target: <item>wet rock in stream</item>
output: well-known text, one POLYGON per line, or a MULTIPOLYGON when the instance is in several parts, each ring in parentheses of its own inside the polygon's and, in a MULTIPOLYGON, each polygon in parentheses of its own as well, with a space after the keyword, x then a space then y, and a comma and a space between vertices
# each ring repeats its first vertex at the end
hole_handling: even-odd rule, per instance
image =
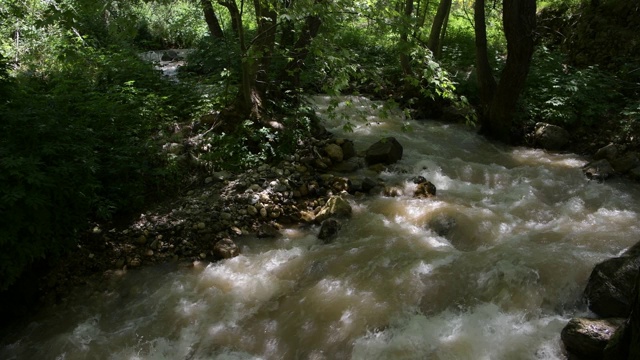
POLYGON ((320 239, 325 243, 330 243, 334 239, 341 228, 342 225, 340 221, 335 219, 331 218, 323 221, 318 237, 320 239))
POLYGON ((392 164, 400 160, 403 154, 403 146, 393 137, 387 137, 371 145, 366 151, 365 159, 368 165, 381 164, 392 164))
POLYGON ((624 318, 593 319, 583 318, 574 318, 564 327, 561 333, 561 338, 567 350, 570 354, 569 359, 602 359, 604 354, 605 348, 619 327, 625 322, 624 318))

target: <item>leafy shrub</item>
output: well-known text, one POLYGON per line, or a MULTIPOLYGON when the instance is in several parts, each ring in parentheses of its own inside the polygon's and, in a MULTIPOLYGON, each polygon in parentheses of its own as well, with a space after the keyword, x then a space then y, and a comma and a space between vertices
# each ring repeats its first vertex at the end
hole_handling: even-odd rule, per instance
POLYGON ((206 23, 202 20, 201 7, 189 1, 183 0, 177 1, 151 2, 139 2, 133 5, 132 13, 138 18, 137 28, 136 45, 149 49, 172 48, 190 48, 196 44, 198 40, 206 34, 206 23))
POLYGON ((540 121, 566 126, 570 128, 582 125, 592 126, 603 116, 619 113, 623 98, 619 91, 619 80, 614 76, 606 73, 593 66, 580 69, 564 64, 561 54, 549 52, 544 48, 535 53, 528 80, 527 87, 521 99, 524 108, 523 121, 535 122, 540 121))
MULTIPOLYGON (((282 115, 280 126, 274 127, 248 120, 244 121, 233 133, 212 133, 207 136, 205 142, 200 145, 200 151, 204 154, 200 157, 212 168, 235 170, 243 170, 254 166, 260 163, 277 161, 295 153, 304 142, 311 137, 315 112, 309 107, 297 101, 288 102, 286 98, 279 101, 277 112, 282 115)), ((275 108, 276 104, 270 104, 275 108)))
POLYGON ((20 76, 12 87, 9 102, 0 107, 0 193, 0 290, 10 285, 26 266, 39 258, 56 256, 69 250, 91 217, 107 218, 118 211, 131 211, 142 205, 151 191, 174 186, 180 178, 180 168, 160 155, 153 137, 177 119, 187 117, 191 103, 188 89, 177 85, 168 85, 150 65, 143 62, 134 54, 71 46, 65 50, 64 61, 51 66, 37 76, 20 76))
POLYGON ((366 28, 346 27, 331 36, 319 36, 313 41, 310 57, 307 62, 307 71, 302 74, 301 78, 305 89, 312 92, 337 93, 344 91, 359 92, 375 95, 385 95, 390 92, 400 83, 401 75, 398 63, 398 53, 394 42, 387 39, 382 35, 366 28))
POLYGON ((231 82, 236 83, 239 81, 240 67, 241 63, 237 60, 239 56, 239 52, 234 39, 230 39, 222 40, 210 37, 204 37, 195 44, 194 51, 190 52, 188 58, 188 64, 182 70, 186 72, 192 72, 203 75, 211 75, 215 77, 222 76, 221 74, 226 71, 225 77, 228 77, 231 82))

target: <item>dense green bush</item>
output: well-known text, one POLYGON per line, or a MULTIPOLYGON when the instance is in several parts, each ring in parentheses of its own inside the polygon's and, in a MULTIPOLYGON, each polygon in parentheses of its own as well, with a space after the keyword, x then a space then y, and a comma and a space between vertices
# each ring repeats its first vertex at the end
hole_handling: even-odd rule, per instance
POLYGON ((200 7, 192 2, 185 0, 167 1, 138 2, 132 5, 132 13, 137 19, 135 44, 146 49, 187 48, 193 47, 206 33, 206 25, 203 20, 200 7))
POLYGON ((596 66, 591 66, 584 68, 576 68, 565 64, 564 58, 561 54, 547 51, 543 48, 536 52, 530 71, 526 89, 521 99, 524 109, 521 120, 534 122, 541 121, 555 124, 571 128, 584 125, 589 126, 594 124, 604 117, 619 114, 624 106, 624 99, 620 92, 620 82, 618 78, 601 70, 596 66))
POLYGON ((79 232, 86 228, 88 219, 92 217, 107 218, 117 211, 129 211, 141 206, 151 191, 175 185, 180 177, 178 164, 170 163, 159 151, 159 145, 153 137, 166 129, 167 124, 186 117, 191 106, 188 89, 162 80, 159 74, 134 54, 81 47, 70 47, 65 53, 63 62, 36 77, 23 75, 11 87, 9 101, 0 108, 0 188, 0 289, 4 289, 31 263, 39 258, 55 256, 70 249, 79 232))
POLYGON ((334 93, 343 92, 359 92, 374 95, 387 95, 402 82, 398 59, 399 55, 393 40, 384 38, 381 34, 369 28, 345 27, 333 34, 322 34, 315 39, 311 51, 311 55, 307 61, 306 71, 301 76, 304 89, 310 92, 334 93))

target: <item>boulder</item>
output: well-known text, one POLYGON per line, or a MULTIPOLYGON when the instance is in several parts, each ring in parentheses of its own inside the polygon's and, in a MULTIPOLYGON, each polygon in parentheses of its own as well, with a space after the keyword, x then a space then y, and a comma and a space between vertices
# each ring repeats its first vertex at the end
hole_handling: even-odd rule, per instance
POLYGON ((537 145, 542 148, 548 150, 561 150, 570 142, 570 134, 564 129, 556 125, 554 125, 540 122, 536 124, 534 138, 537 145))
POLYGON ((428 223, 428 228, 430 229, 438 235, 443 237, 447 237, 455 227, 457 223, 456 219, 451 216, 444 214, 439 214, 432 218, 428 223))
POLYGON ((326 152, 328 157, 332 160, 333 163, 338 163, 343 161, 344 155, 342 148, 338 145, 334 144, 329 144, 324 147, 325 152, 326 152))
POLYGON ((624 253, 622 256, 606 260, 595 266, 589 278, 584 294, 592 311, 602 317, 625 317, 629 316, 633 302, 633 292, 640 265, 640 241, 624 253))
POLYGON ((259 238, 274 238, 279 236, 280 234, 279 229, 274 226, 270 224, 263 224, 257 229, 256 236, 259 238))
POLYGON ((334 178, 327 182, 330 186, 332 190, 338 193, 345 191, 349 192, 351 187, 351 182, 349 178, 339 177, 334 177, 334 178))
POLYGON ((351 205, 347 201, 342 198, 338 196, 332 196, 320 210, 315 217, 316 222, 320 223, 329 218, 334 217, 350 217, 352 212, 351 205))
POLYGON ((631 169, 628 174, 630 177, 632 179, 636 181, 640 181, 640 166, 637 167, 632 169, 631 169))
POLYGON ((582 170, 586 177, 591 180, 603 181, 611 177, 615 172, 608 160, 604 159, 591 162, 584 166, 582 170))
POLYGON ((213 252, 216 257, 221 259, 225 259, 232 258, 238 256, 240 252, 238 247, 230 238, 225 238, 220 240, 214 245, 213 252))
POLYGON ((417 176, 413 178, 412 181, 414 184, 418 184, 426 182, 428 180, 425 177, 421 176, 417 176))
POLYGON ((622 174, 626 173, 635 168, 640 166, 640 160, 635 152, 630 152, 621 157, 610 160, 611 165, 616 172, 622 174))
POLYGON ((349 140, 344 140, 340 145, 342 149, 344 158, 346 160, 351 158, 355 156, 356 154, 355 147, 353 141, 349 140))
POLYGON ((163 53, 161 59, 163 61, 172 61, 179 60, 180 58, 179 53, 174 50, 168 50, 163 53))
POLYGON ((428 181, 424 181, 426 182, 419 183, 416 188, 414 192, 414 197, 422 198, 426 198, 435 196, 436 194, 436 188, 434 184, 428 181))
POLYGON ((362 191, 366 193, 370 192, 370 191, 378 186, 378 182, 373 179, 372 179, 369 177, 365 177, 362 181, 362 191))
POLYGON ((384 164, 391 164, 401 160, 403 153, 403 146, 393 137, 387 137, 373 144, 366 150, 365 159, 368 165, 372 165, 381 163, 384 164))
POLYGON ((321 228, 318 237, 320 239, 325 243, 330 243, 334 239, 341 227, 341 223, 337 220, 332 218, 330 218, 322 222, 321 228))
POLYGON ((594 154, 593 158, 594 160, 598 160, 605 159, 610 161, 618 157, 618 155, 620 151, 619 147, 615 144, 610 144, 601 148, 594 154))
POLYGON ((627 320, 623 318, 596 319, 578 318, 574 318, 564 327, 561 333, 561 338, 568 352, 580 359, 602 359, 605 347, 618 328, 627 320))
POLYGON ((362 160, 361 158, 350 158, 335 165, 333 168, 334 171, 342 173, 349 173, 354 172, 363 167, 362 160))

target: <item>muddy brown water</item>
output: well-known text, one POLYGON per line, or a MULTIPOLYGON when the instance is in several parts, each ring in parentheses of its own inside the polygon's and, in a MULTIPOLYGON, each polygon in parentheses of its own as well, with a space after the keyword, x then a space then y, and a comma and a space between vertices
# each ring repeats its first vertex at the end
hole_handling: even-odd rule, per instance
MULTIPOLYGON (((0 350, 1 359, 440 359, 564 359, 559 333, 571 316, 588 313, 580 297, 593 265, 619 253, 639 240, 638 214, 640 194, 639 186, 622 182, 589 183, 579 170, 586 161, 572 154, 555 154, 533 149, 504 147, 490 143, 464 127, 433 122, 405 122, 400 112, 391 109, 384 118, 368 99, 353 97, 336 102, 338 116, 326 117, 326 126, 338 136, 352 138, 360 151, 383 136, 395 136, 404 147, 404 157, 394 168, 376 175, 404 190, 404 196, 347 197, 354 210, 352 219, 345 224, 334 243, 326 245, 317 238, 318 228, 284 230, 278 240, 242 238, 242 256, 216 263, 199 263, 190 268, 160 266, 127 272, 107 292, 90 294, 65 306, 47 310, 3 340, 0 350), (437 186, 437 198, 417 200, 411 196, 415 187, 410 178, 421 174, 437 186), (428 226, 435 219, 445 219, 454 224, 444 238, 428 226), (354 133, 344 133, 344 121, 352 122, 354 133)), ((312 98, 322 112, 332 102, 329 96, 312 98)))

